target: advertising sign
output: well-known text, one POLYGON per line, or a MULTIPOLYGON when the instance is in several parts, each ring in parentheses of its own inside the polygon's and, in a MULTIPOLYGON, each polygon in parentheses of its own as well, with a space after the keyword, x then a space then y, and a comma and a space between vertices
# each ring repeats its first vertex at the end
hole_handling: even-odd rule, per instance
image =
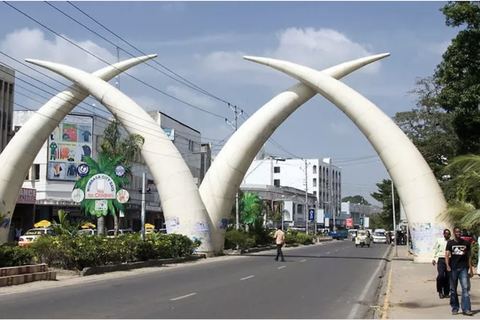
POLYGON ((345 223, 346 227, 353 227, 353 218, 346 218, 346 222, 345 223))
POLYGON ((171 141, 174 141, 175 139, 175 129, 163 129, 163 130, 167 136, 171 141))
POLYGON ((85 199, 115 199, 117 195, 116 188, 115 184, 111 177, 105 174, 97 174, 88 180, 85 192, 85 199))
POLYGON ((35 204, 36 200, 36 189, 25 188, 21 188, 20 194, 19 195, 17 201, 18 204, 35 204))
POLYGON ((77 168, 83 161, 84 156, 92 156, 93 145, 92 141, 93 127, 93 117, 80 115, 67 115, 49 136, 47 150, 47 180, 72 181, 77 181, 77 168))
POLYGON ((324 209, 317 209, 317 214, 316 218, 318 224, 319 222, 320 224, 324 223, 324 218, 325 220, 324 213, 324 209))
POLYGON ((369 217, 364 217, 364 226, 365 228, 369 228, 370 227, 369 224, 369 217))

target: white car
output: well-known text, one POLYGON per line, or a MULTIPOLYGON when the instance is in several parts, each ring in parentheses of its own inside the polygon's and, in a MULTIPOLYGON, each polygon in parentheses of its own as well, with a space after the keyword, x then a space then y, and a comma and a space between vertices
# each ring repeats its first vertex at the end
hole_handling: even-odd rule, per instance
POLYGON ((373 234, 373 242, 376 243, 387 243, 387 235, 385 230, 383 229, 376 229, 373 234))
POLYGON ((27 246, 33 243, 40 235, 44 234, 51 235, 55 235, 52 228, 48 227, 49 228, 36 228, 30 229, 23 234, 19 239, 18 244, 20 246, 27 246))

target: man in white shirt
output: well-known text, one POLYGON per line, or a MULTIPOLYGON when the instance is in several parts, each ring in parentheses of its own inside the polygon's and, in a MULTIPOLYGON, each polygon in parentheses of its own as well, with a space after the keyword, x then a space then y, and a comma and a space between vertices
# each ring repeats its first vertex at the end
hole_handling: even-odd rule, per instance
POLYGON ((449 298, 450 296, 450 283, 449 274, 447 270, 446 265, 445 258, 446 246, 451 237, 451 233, 449 229, 445 229, 443 233, 443 237, 437 239, 434 245, 434 256, 432 262, 432 264, 437 266, 437 272, 436 285, 438 294, 440 299, 449 298))
POLYGON ((281 229, 281 227, 278 227, 277 231, 275 232, 274 237, 277 247, 277 254, 275 259, 277 262, 280 255, 281 257, 281 261, 283 262, 285 261, 284 258, 282 250, 282 248, 285 243, 285 234, 281 229))

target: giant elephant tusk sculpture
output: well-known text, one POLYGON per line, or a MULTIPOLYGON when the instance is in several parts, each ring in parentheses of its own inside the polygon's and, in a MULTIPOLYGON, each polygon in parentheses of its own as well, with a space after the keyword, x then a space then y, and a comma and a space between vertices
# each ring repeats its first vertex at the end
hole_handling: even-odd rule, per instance
POLYGON ((357 92, 339 81, 325 74, 309 68, 285 61, 256 57, 244 57, 245 59, 269 66, 293 77, 309 86, 334 104, 351 119, 367 138, 380 157, 391 177, 401 199, 412 233, 412 241, 416 262, 430 262, 435 239, 441 235, 446 223, 437 220, 437 215, 446 209, 446 201, 442 191, 431 169, 415 146, 395 123, 374 104, 357 92))
POLYGON ((117 89, 104 81, 83 71, 64 65, 43 61, 27 59, 27 62, 46 68, 70 80, 92 95, 106 107, 112 114, 116 115, 127 132, 131 134, 140 134, 146 139, 140 151, 153 177, 161 199, 165 217, 167 222, 173 219, 178 219, 183 233, 190 237, 196 237, 202 239, 202 244, 199 250, 209 255, 213 254, 213 247, 211 240, 210 220, 195 183, 191 172, 180 153, 156 122, 139 106, 132 100, 117 89), (133 116, 136 121, 131 121, 133 116))
MULTIPOLYGON (((257 111, 238 129, 221 150, 208 170, 199 190, 201 196, 211 219, 213 232, 215 251, 222 250, 226 230, 225 223, 222 223, 222 219, 228 219, 231 208, 235 200, 235 195, 243 179, 255 156, 264 144, 277 128, 296 110, 315 95, 316 91, 312 90, 306 85, 300 82, 276 96, 257 111)), ((322 71, 323 74, 339 79, 371 63, 389 56, 388 53, 362 58, 341 64, 322 71)))
MULTIPOLYGON (((0 155, 0 168, 2 168, 2 173, 0 176, 0 213, 7 214, 4 218, 7 223, 1 223, 4 227, 0 229, 0 243, 7 242, 10 221, 13 214, 14 208, 26 174, 32 165, 35 158, 53 130, 57 127, 64 117, 70 113, 75 106, 86 98, 89 95, 77 85, 73 85, 59 93, 51 99, 35 113, 15 135, 0 155)), ((123 61, 101 69, 91 75, 107 81, 132 67, 158 56, 154 54, 123 61)))

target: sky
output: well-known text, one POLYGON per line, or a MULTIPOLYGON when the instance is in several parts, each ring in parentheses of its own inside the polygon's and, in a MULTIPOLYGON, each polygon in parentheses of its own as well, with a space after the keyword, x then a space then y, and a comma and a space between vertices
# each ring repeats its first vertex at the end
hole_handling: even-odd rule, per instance
MULTIPOLYGON (((17 72, 17 78, 37 84, 37 89, 17 79, 15 102, 17 110, 37 109, 69 82, 43 69, 32 67, 55 79, 50 79, 9 58, 5 54, 22 62, 27 58, 57 62, 92 72, 111 63, 142 55, 139 51, 158 54, 157 64, 137 66, 117 80, 121 90, 146 110, 159 110, 200 131, 204 142, 212 142, 216 154, 234 129, 223 118, 233 121, 233 113, 226 101, 246 112, 238 121, 239 126, 273 97, 298 82, 288 76, 265 66, 243 60, 245 54, 286 60, 320 70, 348 61, 374 54, 389 52, 391 56, 353 73, 341 80, 374 103, 389 116, 415 108, 415 95, 408 93, 415 88, 415 79, 432 75, 444 52, 458 31, 446 26, 440 9, 446 2, 124 2, 72 2, 76 6, 129 43, 124 42, 103 28, 67 2, 8 2, 45 26, 38 24, 5 3, 0 3, 0 62, 38 79, 40 83, 17 72), (203 93, 171 78, 179 79, 164 66, 210 94, 203 93), (108 42, 64 15, 53 7, 62 11, 110 41, 108 42), (83 51, 62 37, 81 47, 83 51), (146 86, 134 78, 150 84, 146 86)), ((332 158, 333 163, 342 168, 342 197, 359 194, 375 204, 369 194, 377 190, 375 183, 389 177, 382 163, 365 137, 342 112, 319 94, 293 113, 271 136, 282 148, 270 142, 265 145, 266 153, 274 156, 309 158, 332 158)), ((79 112, 94 111, 101 116, 109 116, 97 101, 90 97, 75 110, 79 112)))

